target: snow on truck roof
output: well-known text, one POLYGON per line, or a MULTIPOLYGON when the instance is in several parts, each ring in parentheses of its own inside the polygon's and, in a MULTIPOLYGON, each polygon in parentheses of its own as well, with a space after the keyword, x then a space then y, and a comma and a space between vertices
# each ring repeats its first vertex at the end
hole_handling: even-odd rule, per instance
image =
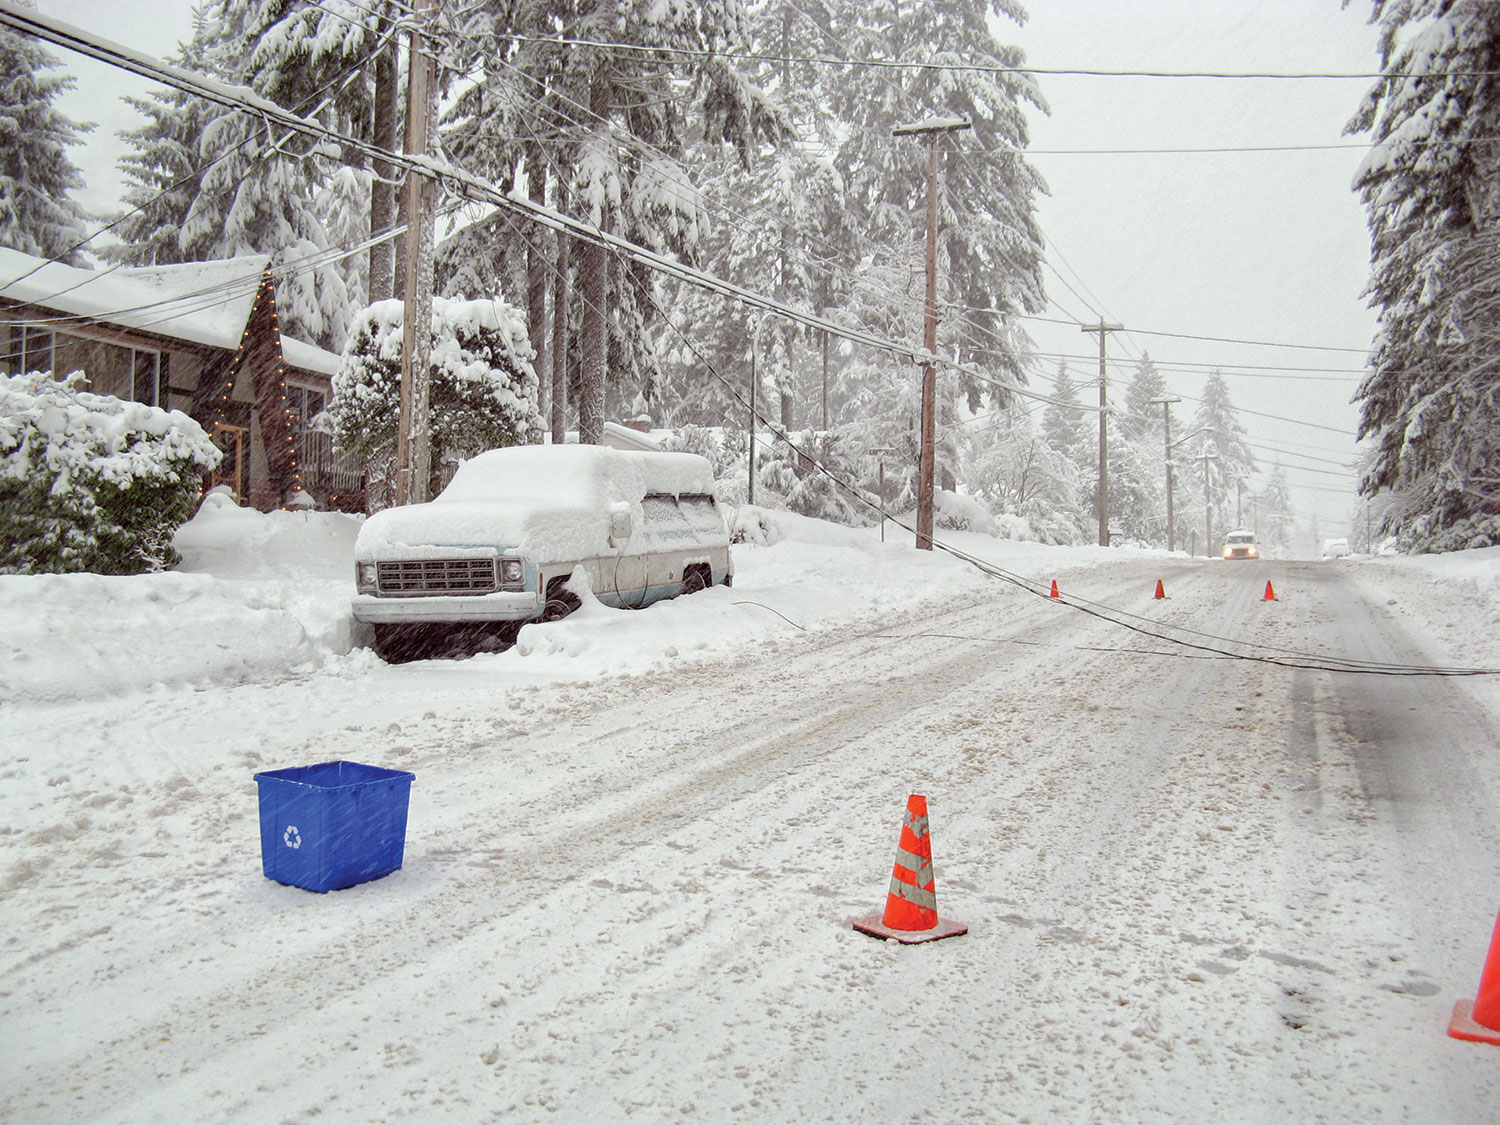
POLYGON ((432 502, 387 509, 367 519, 356 542, 356 558, 361 561, 420 556, 435 547, 491 552, 496 547, 518 550, 524 554, 557 559, 590 557, 607 551, 608 513, 617 505, 626 504, 636 511, 644 494, 713 494, 713 472, 708 460, 695 454, 630 451, 590 445, 520 446, 487 451, 463 463, 444 492, 432 502))
POLYGON ((712 493, 713 471, 705 457, 686 453, 656 453, 587 445, 533 446, 489 450, 463 463, 437 502, 452 500, 483 500, 516 495, 565 500, 571 496, 590 503, 620 500, 637 501, 646 493, 712 493))

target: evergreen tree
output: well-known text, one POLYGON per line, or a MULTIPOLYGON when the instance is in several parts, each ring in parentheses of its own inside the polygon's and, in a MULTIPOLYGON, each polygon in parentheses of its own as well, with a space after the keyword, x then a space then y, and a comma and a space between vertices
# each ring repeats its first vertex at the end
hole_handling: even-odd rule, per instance
MULTIPOLYGON (((519 444, 531 439, 542 423, 536 409, 537 384, 523 315, 503 301, 434 297, 432 319, 430 414, 432 453, 428 495, 434 496, 441 490, 445 465, 490 448, 519 444)), ((328 410, 338 448, 379 462, 392 460, 397 451, 404 302, 388 299, 365 308, 356 319, 333 384, 333 395, 328 410)))
POLYGON ((1086 455, 1084 449, 1086 440, 1080 396, 1077 387, 1073 382, 1065 360, 1059 360, 1052 393, 1043 413, 1042 429, 1048 443, 1055 451, 1081 467, 1086 455))
POLYGON ((1148 355, 1144 355, 1125 391, 1123 411, 1114 415, 1119 421, 1116 438, 1111 443, 1111 507, 1130 537, 1166 546, 1167 542, 1164 458, 1167 454, 1164 409, 1160 401, 1168 397, 1165 382, 1148 355), (1120 450, 1118 462, 1115 450, 1120 450))
MULTIPOLYGON (((110 232, 116 240, 102 248, 104 257, 129 265, 171 264, 186 261, 180 235, 202 183, 202 136, 205 123, 220 112, 201 98, 173 89, 152 90, 145 99, 127 95, 125 99, 145 120, 145 124, 119 134, 132 150, 118 161, 126 184, 123 201, 130 209, 113 224, 110 232)), ((195 11, 194 34, 177 55, 168 61, 194 71, 211 73, 202 9, 195 11)))
MULTIPOLYGON (((836 42, 824 46, 852 58, 959 64, 954 69, 854 67, 830 73, 828 99, 843 127, 835 165, 846 172, 845 196, 853 225, 863 242, 845 262, 852 269, 865 246, 902 247, 906 235, 922 233, 927 197, 927 138, 892 138, 894 126, 935 117, 960 116, 970 121, 973 129, 939 141, 941 186, 939 268, 942 289, 939 349, 1002 383, 1024 383, 1027 345, 1016 316, 1042 309, 1041 237, 1032 212, 1042 181, 1021 155, 1029 139, 1024 106, 1046 107, 1032 77, 1015 73, 980 72, 970 68, 975 62, 1000 68, 1024 65, 1023 51, 999 43, 990 29, 1000 16, 1024 23, 1024 10, 1012 0, 957 0, 930 4, 885 0, 837 0, 836 42)), ((892 309, 905 337, 919 339, 924 284, 917 255, 905 260, 914 271, 911 296, 892 309)), ((960 384, 972 410, 993 387, 972 379, 960 384)))
MULTIPOLYGON (((467 165, 504 182, 524 182, 531 199, 551 198, 588 225, 663 252, 691 257, 697 252, 704 220, 701 198, 685 159, 690 128, 716 143, 727 141, 748 154, 757 117, 757 91, 712 53, 743 40, 741 0, 709 5, 662 5, 650 0, 558 0, 538 5, 493 4, 483 12, 489 28, 476 61, 483 77, 457 100, 448 118, 452 151, 467 165), (579 37, 634 45, 635 51, 556 40, 555 30, 560 24, 579 37), (550 41, 542 43, 517 41, 534 33, 550 41)), ((653 273, 588 241, 570 251, 578 281, 580 433, 585 441, 600 440, 608 393, 650 388, 658 381, 654 326, 659 281, 653 273)), ((541 294, 543 278, 537 269, 547 247, 532 231, 518 231, 527 244, 527 291, 541 294)))
MULTIPOLYGON (((753 161, 744 160, 739 151, 718 143, 698 148, 706 160, 701 180, 705 197, 729 214, 706 226, 702 259, 721 276, 810 313, 821 314, 842 301, 841 277, 828 260, 844 239, 841 179, 833 160, 836 130, 821 90, 825 68, 812 61, 825 52, 825 29, 832 17, 827 5, 816 0, 808 5, 773 1, 748 11, 749 51, 773 60, 752 64, 746 74, 761 92, 759 123, 750 137, 759 153, 753 161)), ((720 297, 685 287, 683 316, 701 332, 711 324, 723 350, 715 358, 737 368, 748 351, 751 333, 758 333, 759 369, 768 415, 788 430, 798 423, 797 400, 803 397, 803 419, 821 424, 821 412, 812 414, 812 397, 800 394, 798 373, 817 362, 823 340, 793 322, 727 303, 720 297)), ((694 397, 708 392, 700 365, 666 370, 674 391, 680 387, 694 397)))
POLYGON ((1159 448, 1164 448, 1164 415, 1160 400, 1170 398, 1164 378, 1157 370, 1148 353, 1145 353, 1126 389, 1124 397, 1124 410, 1121 420, 1125 433, 1133 439, 1141 441, 1155 441, 1159 448))
POLYGON ((68 195, 84 186, 82 174, 67 154, 68 147, 81 143, 80 134, 93 126, 72 122, 53 105, 57 97, 75 84, 73 78, 48 73, 60 64, 31 37, 0 28, 0 175, 0 245, 31 255, 78 266, 86 265, 77 248, 83 242, 88 213, 68 195))
MULTIPOLYGON (((1198 481, 1202 482, 1206 472, 1208 502, 1213 514, 1212 524, 1216 534, 1227 529, 1235 513, 1233 501, 1237 494, 1237 484, 1247 483, 1257 467, 1255 459, 1245 442, 1245 433, 1231 404, 1228 386, 1220 372, 1213 370, 1206 381, 1204 391, 1191 425, 1192 430, 1203 430, 1201 450, 1208 457, 1197 461, 1198 481)), ((1207 547, 1211 554, 1214 546, 1211 542, 1207 547)))
MULTIPOLYGON (((364 263, 346 266, 328 252, 334 246, 316 205, 333 166, 309 141, 238 111, 215 107, 204 115, 198 133, 197 167, 201 175, 177 236, 182 260, 199 261, 255 253, 271 254, 279 267, 278 305, 285 331, 334 350, 342 346, 360 287, 349 285, 364 263)), ((306 0, 208 0, 191 50, 201 55, 205 67, 225 81, 243 85, 299 114, 311 115, 340 130, 368 136, 373 118, 373 68, 366 65, 383 46, 390 25, 382 4, 334 2, 320 5, 306 0)), ((171 163, 143 154, 156 176, 170 175, 171 163)))
POLYGON ((1387 526, 1414 550, 1454 549, 1500 543, 1500 491, 1495 484, 1500 457, 1500 154, 1490 140, 1500 129, 1500 88, 1491 76, 1500 64, 1500 5, 1464 0, 1373 0, 1372 21, 1380 26, 1383 79, 1367 94, 1348 131, 1373 133, 1374 144, 1355 181, 1367 207, 1372 235, 1372 271, 1367 293, 1381 317, 1371 371, 1356 393, 1362 407, 1359 437, 1373 439, 1375 452, 1361 480, 1362 494, 1400 493, 1400 502, 1386 505, 1387 526))
POLYGON ((1283 467, 1276 465, 1265 488, 1260 492, 1255 509, 1254 528, 1264 549, 1283 553, 1290 550, 1295 526, 1295 516, 1291 500, 1289 485, 1283 467))

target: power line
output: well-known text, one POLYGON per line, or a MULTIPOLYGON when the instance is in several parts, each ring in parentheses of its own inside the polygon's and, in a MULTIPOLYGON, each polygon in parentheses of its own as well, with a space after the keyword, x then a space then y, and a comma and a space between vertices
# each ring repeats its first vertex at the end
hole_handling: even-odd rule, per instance
MULTIPOLYGON (((513 33, 502 36, 512 41, 704 58, 720 58, 763 63, 859 67, 881 69, 1033 76, 1068 76, 1122 78, 1243 80, 1354 80, 1369 81, 1405 77, 1428 77, 1397 72, 1304 72, 1181 70, 1030 67, 998 64, 921 62, 883 59, 854 59, 819 55, 803 56, 679 47, 568 37, 528 36, 513 33)), ((1500 77, 1500 71, 1443 72, 1445 77, 1500 77)))
MULTIPOLYGON (((1132 328, 1128 331, 1133 335, 1157 336, 1198 341, 1301 350, 1329 351, 1368 355, 1371 349, 1291 343, 1273 341, 1223 337, 1148 329, 1132 328)), ((1073 326, 1077 321, 1066 321, 1034 315, 1017 314, 1019 319, 1073 326)))

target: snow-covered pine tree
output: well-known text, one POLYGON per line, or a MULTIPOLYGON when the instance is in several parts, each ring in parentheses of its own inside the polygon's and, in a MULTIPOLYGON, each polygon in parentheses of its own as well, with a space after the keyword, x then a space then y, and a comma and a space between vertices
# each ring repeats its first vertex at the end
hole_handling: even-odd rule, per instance
MULTIPOLYGON (((433 297, 429 417, 432 455, 428 494, 434 496, 442 489, 444 466, 491 448, 522 444, 542 426, 537 410, 537 383, 523 314, 502 301, 433 297)), ((333 396, 328 410, 338 448, 372 459, 394 458, 397 442, 402 345, 403 302, 388 299, 369 306, 356 316, 333 386, 333 396)))
MULTIPOLYGON (((118 161, 126 183, 123 201, 130 209, 114 222, 109 233, 113 240, 101 247, 103 257, 129 265, 158 265, 186 261, 180 235, 201 185, 203 171, 202 138, 205 123, 220 111, 201 99, 176 89, 152 90, 145 99, 127 95, 124 100, 146 120, 142 126, 119 133, 131 150, 118 161)), ((213 74, 202 9, 195 10, 193 35, 169 61, 199 73, 213 74)))
POLYGON ((1283 467, 1278 464, 1272 471, 1265 487, 1258 495, 1254 510, 1253 526, 1264 547, 1273 552, 1286 552, 1291 548, 1295 522, 1295 517, 1288 481, 1283 467))
POLYGON ((1164 450, 1164 415, 1160 400, 1172 397, 1168 394, 1164 378, 1156 368, 1148 353, 1144 354, 1125 390, 1123 414, 1119 415, 1123 430, 1131 438, 1142 441, 1155 441, 1157 447, 1164 450))
POLYGON ((0 160, 0 245, 31 255, 78 266, 86 264, 79 251, 89 216, 79 203, 68 196, 84 186, 83 175, 68 155, 68 148, 83 142, 80 135, 93 127, 68 120, 55 106, 56 97, 75 83, 72 77, 49 73, 61 64, 32 38, 0 28, 0 160))
POLYGON ((1372 271, 1367 293, 1381 318, 1371 371, 1356 393, 1362 407, 1359 437, 1373 439, 1375 452, 1361 480, 1362 494, 1402 493, 1400 502, 1384 506, 1388 526, 1412 550, 1444 550, 1500 543, 1500 154, 1491 140, 1500 130, 1500 90, 1492 76, 1500 59, 1500 5, 1469 0, 1374 0, 1371 20, 1381 28, 1382 79, 1369 91, 1347 130, 1372 133, 1374 142, 1354 181, 1368 208, 1372 239, 1372 271))
POLYGON ((1084 427, 1085 413, 1080 409, 1081 401, 1077 386, 1073 381, 1065 360, 1059 360, 1051 395, 1052 402, 1046 404, 1042 417, 1042 432, 1052 449, 1082 468, 1087 458, 1085 447, 1088 437, 1084 427))
MULTIPOLYGON (((336 167, 320 189, 315 201, 315 208, 332 245, 344 247, 359 245, 370 236, 371 173, 365 169, 349 166, 336 167)), ((371 302, 367 300, 369 281, 369 259, 367 255, 356 255, 349 260, 343 273, 347 298, 352 309, 362 307, 371 302)))
POLYGON ((840 434, 808 430, 790 434, 774 443, 759 467, 759 484, 780 496, 780 506, 803 515, 849 526, 865 526, 871 522, 871 508, 862 502, 845 486, 858 477, 856 466, 847 459, 840 434))
POLYGON ((1189 430, 1203 430, 1200 452, 1209 454, 1209 460, 1197 462, 1197 478, 1201 486, 1203 473, 1207 472, 1209 504, 1213 511, 1213 526, 1217 531, 1226 530, 1235 513, 1236 482, 1248 483, 1257 468, 1254 456, 1245 442, 1245 432, 1232 405, 1227 384, 1221 372, 1214 370, 1208 377, 1189 430))
MULTIPOLYGON (((758 113, 757 92, 712 52, 743 40, 742 3, 734 0, 708 5, 663 5, 650 0, 568 0, 550 5, 496 6, 483 54, 474 60, 483 77, 457 100, 448 118, 449 148, 465 167, 514 185, 518 165, 531 198, 547 196, 589 225, 666 253, 693 256, 703 231, 702 201, 685 160, 690 131, 746 148, 758 113), (633 51, 556 39, 559 24, 581 39, 631 44, 633 51), (519 44, 515 36, 543 35, 549 42, 519 44)), ((643 266, 614 257, 595 243, 573 245, 570 255, 577 280, 580 433, 586 442, 600 440, 608 393, 625 403, 660 377, 654 329, 658 279, 643 266)), ((536 245, 535 231, 516 229, 517 238, 536 245)), ((535 258, 527 244, 528 272, 535 274, 535 258)), ((527 292, 538 289, 529 276, 527 292)))
MULTIPOLYGON (((922 228, 927 196, 927 139, 892 138, 894 126, 935 117, 963 116, 973 129, 940 142, 939 350, 1001 383, 1024 383, 1028 342, 1016 317, 1044 308, 1041 274, 1042 240, 1034 218, 1034 200, 1043 183, 1022 155, 1029 139, 1024 107, 1046 108, 1039 89, 1028 74, 976 71, 976 63, 1002 68, 1023 66, 1024 52, 997 42, 992 30, 1001 17, 1023 24, 1026 13, 1014 0, 951 0, 945 3, 837 0, 835 25, 824 51, 853 59, 893 59, 925 64, 953 62, 953 69, 925 67, 908 70, 856 67, 831 72, 829 96, 836 118, 845 123, 836 162, 847 174, 846 195, 853 225, 865 242, 844 265, 851 269, 867 246, 894 247, 900 236, 922 228), (984 153, 982 159, 963 156, 965 150, 984 153)), ((905 337, 920 339, 922 283, 917 281, 917 300, 902 308, 905 337)), ((960 386, 973 410, 984 396, 995 397, 994 385, 964 379, 960 386)), ((908 266, 921 274, 920 259, 912 258, 908 266)))
MULTIPOLYGON (((713 143, 699 146, 703 193, 721 219, 708 227, 702 245, 702 260, 714 273, 816 315, 841 302, 841 275, 828 261, 835 245, 845 244, 840 197, 842 181, 832 159, 835 130, 821 88, 827 68, 811 61, 825 50, 821 27, 830 17, 826 3, 816 0, 810 4, 775 2, 755 6, 748 11, 749 52, 766 58, 746 65, 759 96, 759 116, 749 123, 758 154, 753 161, 718 141, 728 128, 712 132, 713 143)), ((821 390, 809 395, 801 387, 821 383, 822 337, 789 320, 726 302, 723 298, 684 286, 674 307, 701 347, 708 346, 719 369, 740 371, 747 360, 752 332, 757 332, 764 416, 787 430, 799 423, 822 425, 821 390)), ((671 396, 724 402, 724 396, 700 363, 665 366, 671 396)))
POLYGON ((1165 381, 1146 353, 1125 389, 1123 410, 1118 413, 1119 424, 1111 443, 1111 507, 1118 509, 1132 537, 1166 546, 1167 542, 1165 512, 1165 424, 1161 399, 1168 398, 1165 381), (1117 471, 1122 474, 1123 493, 1116 500, 1114 478, 1117 471), (1115 452, 1117 446, 1123 452, 1117 465, 1115 452))
MULTIPOLYGON (((353 301, 345 273, 359 268, 329 259, 328 251, 335 246, 317 212, 317 197, 331 169, 306 138, 288 135, 248 115, 225 108, 204 121, 198 155, 202 176, 179 237, 185 260, 206 260, 250 253, 271 253, 279 266, 278 306, 286 332, 336 350, 343 345, 353 301)), ((308 0, 208 0, 202 15, 205 62, 227 81, 245 85, 297 113, 315 116, 337 128, 368 137, 373 117, 373 68, 367 65, 392 32, 386 4, 333 0, 319 5, 308 0)))

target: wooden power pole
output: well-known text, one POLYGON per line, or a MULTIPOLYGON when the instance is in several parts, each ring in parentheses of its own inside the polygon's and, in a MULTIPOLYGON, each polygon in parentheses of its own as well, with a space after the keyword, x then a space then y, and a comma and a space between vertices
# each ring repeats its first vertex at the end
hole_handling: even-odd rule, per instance
POLYGON ((935 365, 937 310, 936 266, 938 219, 937 180, 937 141, 940 134, 968 129, 972 126, 966 118, 943 118, 898 126, 892 131, 895 136, 924 135, 929 138, 927 185, 926 261, 926 284, 923 345, 925 353, 922 382, 920 450, 916 545, 919 549, 932 550, 935 459, 935 365))
POLYGON ((1108 522, 1108 454, 1106 368, 1106 338, 1108 332, 1122 330, 1122 324, 1106 324, 1102 318, 1097 326, 1081 326, 1081 331, 1087 333, 1097 332, 1099 336, 1099 432, 1098 481, 1097 487, 1098 533, 1098 545, 1108 546, 1110 542, 1108 522))
MULTIPOLYGON (((435 220, 430 179, 411 170, 407 171, 405 198, 407 223, 403 293, 403 354, 397 451, 396 503, 400 505, 426 501, 431 459, 429 416, 431 321, 435 220)), ((438 0, 417 0, 417 19, 408 36, 408 86, 405 152, 412 156, 426 157, 437 104, 434 65, 421 31, 437 8, 438 0)))

